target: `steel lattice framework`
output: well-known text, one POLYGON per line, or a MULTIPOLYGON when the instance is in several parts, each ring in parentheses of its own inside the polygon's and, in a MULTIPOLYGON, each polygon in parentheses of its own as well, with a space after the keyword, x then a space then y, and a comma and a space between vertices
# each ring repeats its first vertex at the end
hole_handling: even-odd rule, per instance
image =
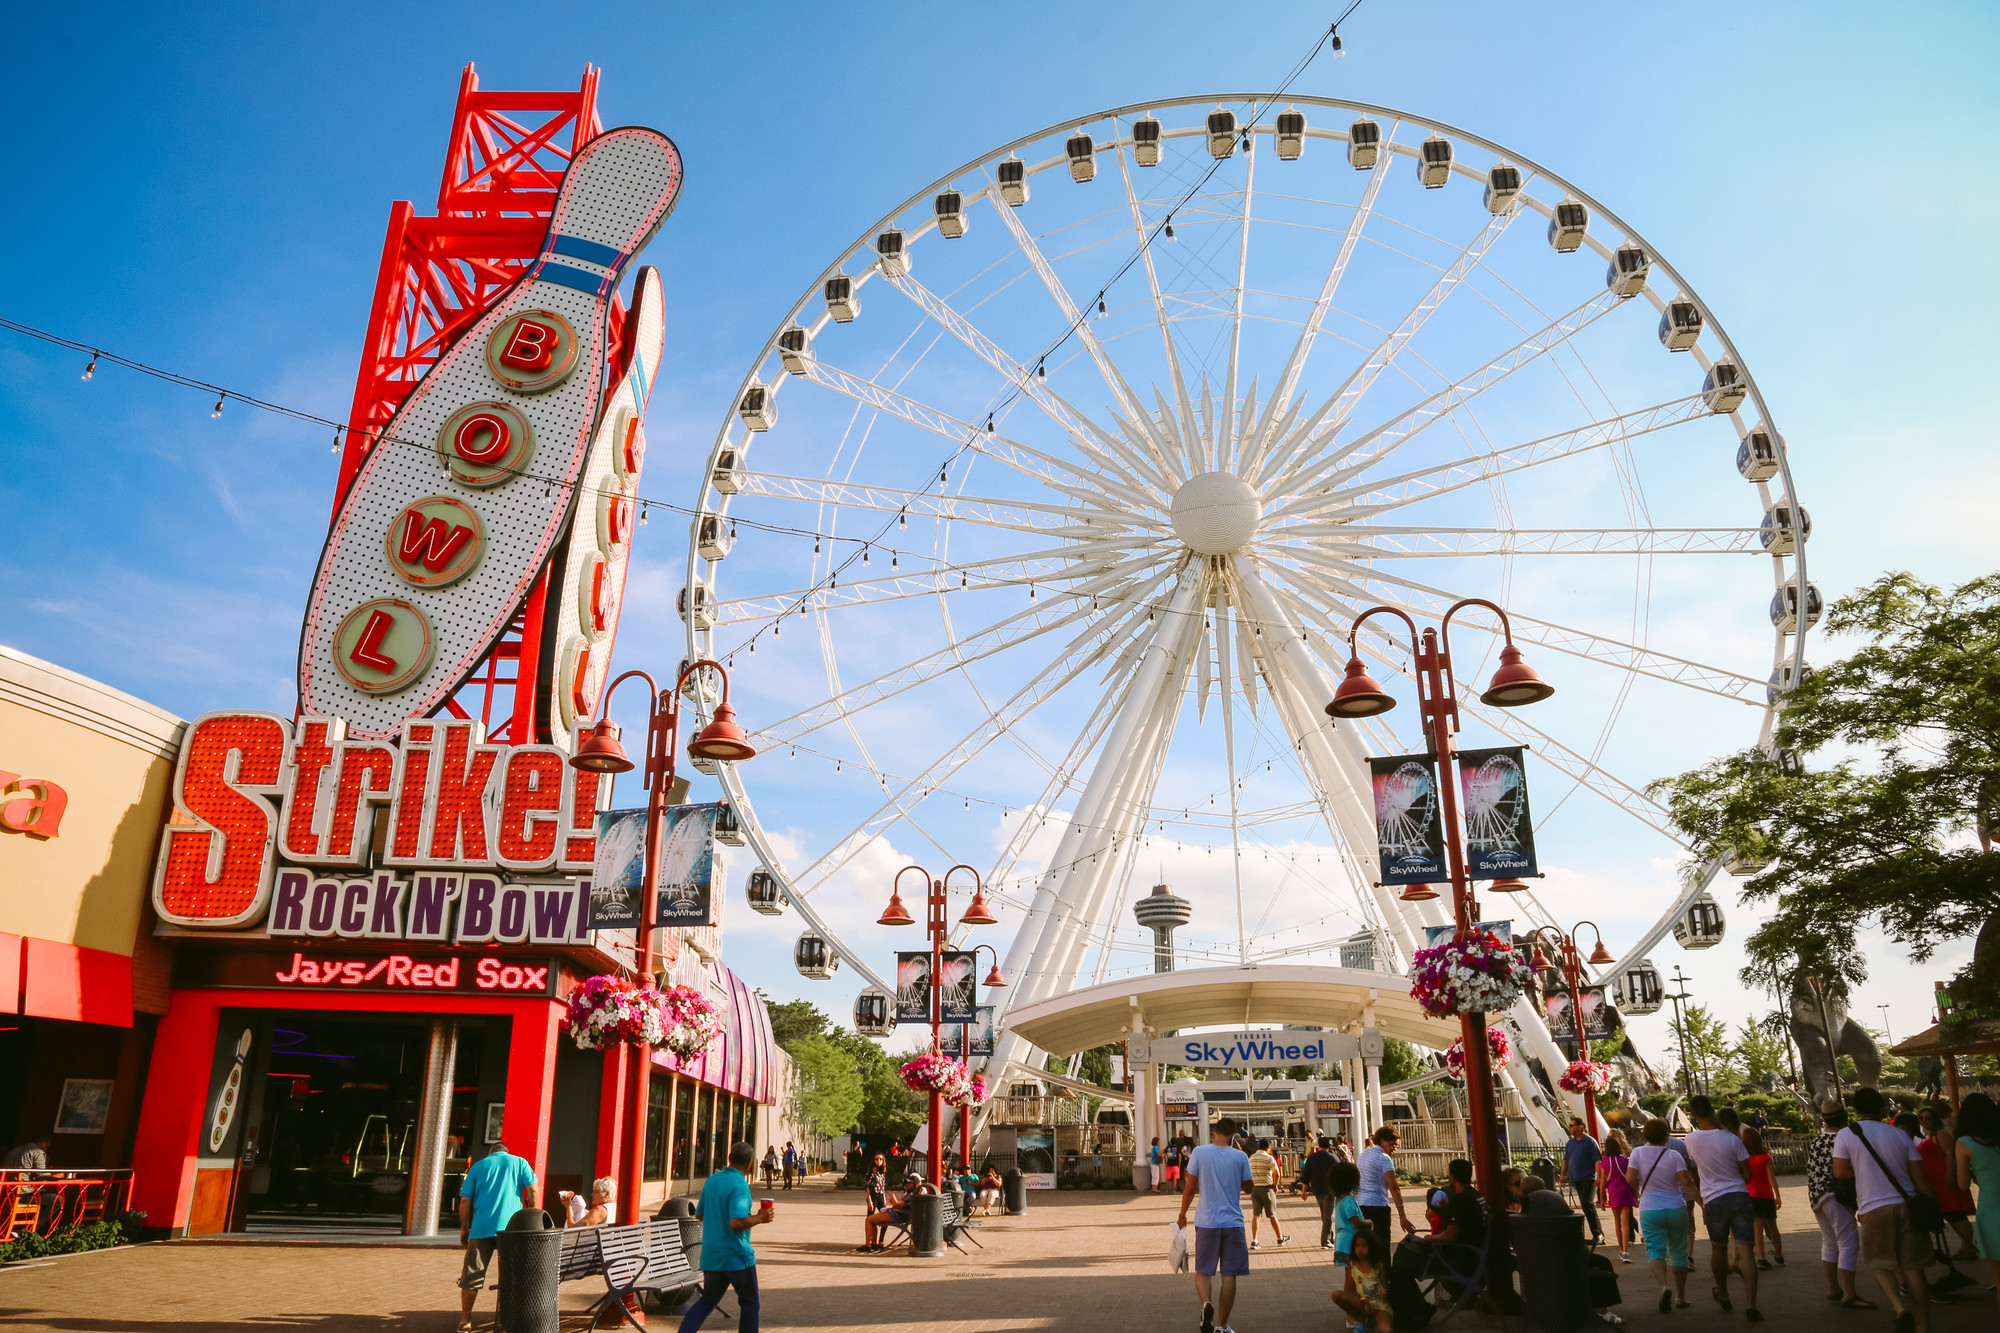
MULTIPOLYGON (((475 69, 468 63, 462 75, 434 217, 419 216, 409 200, 392 204, 358 373, 335 495, 335 510, 373 442, 417 383, 453 342, 514 284, 539 251, 561 180, 576 149, 601 132, 596 103, 599 70, 587 65, 577 91, 481 91, 475 69)), ((508 631, 446 707, 453 716, 480 718, 494 741, 521 744, 538 740, 538 717, 545 711, 547 664, 541 661, 543 605, 548 595, 546 569, 508 631)), ((609 383, 622 371, 624 307, 614 300, 606 362, 609 383)))

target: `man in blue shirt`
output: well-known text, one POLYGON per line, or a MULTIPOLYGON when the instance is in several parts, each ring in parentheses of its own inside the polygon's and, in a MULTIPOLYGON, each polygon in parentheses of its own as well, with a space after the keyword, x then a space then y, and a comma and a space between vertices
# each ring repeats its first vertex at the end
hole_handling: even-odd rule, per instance
POLYGON ((758 1333, 760 1308, 755 1255, 749 1232, 752 1227, 773 1221, 773 1212, 753 1209, 748 1176, 755 1160, 754 1147, 741 1141, 730 1148, 728 1167, 714 1173, 705 1184, 696 1210, 703 1223, 701 1257, 703 1288, 700 1297, 688 1310, 680 1325, 680 1333, 695 1333, 719 1302, 725 1289, 733 1287, 737 1295, 741 1333, 758 1333))
POLYGON ((1602 1155, 1598 1143, 1588 1135, 1582 1119, 1573 1118, 1569 1127, 1570 1138, 1565 1146, 1565 1174, 1575 1192, 1579 1206, 1590 1226, 1593 1246, 1602 1243, 1603 1235, 1595 1203, 1597 1167, 1602 1155))
POLYGON ((497 1233, 518 1210, 536 1207, 536 1176, 528 1162, 510 1153, 501 1143, 468 1169, 461 1184, 458 1206, 461 1240, 465 1252, 460 1281, 462 1315, 459 1330, 464 1333, 472 1328, 471 1314, 496 1245, 497 1233))
POLYGON ((1211 1143, 1194 1149, 1187 1162, 1177 1226, 1187 1226, 1189 1206, 1195 1203, 1195 1288, 1202 1304, 1201 1333, 1231 1333, 1228 1322, 1235 1295, 1237 1277, 1248 1272, 1248 1253, 1239 1196, 1252 1185, 1252 1171, 1248 1155, 1231 1145, 1238 1128, 1232 1119, 1224 1118, 1211 1125, 1211 1143), (1210 1277, 1217 1279, 1211 1301, 1210 1277))

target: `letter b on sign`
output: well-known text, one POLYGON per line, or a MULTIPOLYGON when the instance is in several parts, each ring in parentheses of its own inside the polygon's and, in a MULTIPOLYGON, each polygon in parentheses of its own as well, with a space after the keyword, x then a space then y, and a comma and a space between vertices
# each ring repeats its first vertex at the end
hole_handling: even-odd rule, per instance
POLYGON ((539 393, 554 388, 566 380, 578 362, 578 345, 575 330, 560 314, 546 310, 521 311, 500 322, 487 337, 485 356, 489 371, 499 383, 520 393, 539 393))

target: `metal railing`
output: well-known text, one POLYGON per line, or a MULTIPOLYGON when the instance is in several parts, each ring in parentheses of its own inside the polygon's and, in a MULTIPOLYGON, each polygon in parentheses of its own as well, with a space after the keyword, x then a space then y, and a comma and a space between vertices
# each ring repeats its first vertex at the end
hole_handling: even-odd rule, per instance
POLYGON ((129 1208, 135 1175, 131 1169, 85 1170, 0 1170, 0 1244, 30 1232, 47 1236, 62 1226, 114 1219, 129 1208))

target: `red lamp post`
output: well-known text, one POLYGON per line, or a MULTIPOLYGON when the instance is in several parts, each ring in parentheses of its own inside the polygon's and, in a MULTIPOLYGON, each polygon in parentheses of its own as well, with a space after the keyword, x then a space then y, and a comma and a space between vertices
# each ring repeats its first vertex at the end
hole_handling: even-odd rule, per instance
MULTIPOLYGON (((1457 939, 1468 935, 1479 917, 1468 873, 1453 764, 1453 736, 1459 725, 1447 630, 1454 614, 1470 604, 1487 608, 1499 617, 1505 638, 1500 664, 1480 701, 1495 707, 1519 707, 1548 698, 1555 692, 1526 665, 1511 638, 1511 626, 1503 609, 1487 600, 1468 597, 1451 605, 1436 628, 1421 631, 1406 613, 1392 606, 1375 606, 1360 613, 1350 631, 1350 658, 1344 679, 1325 710, 1333 719, 1374 717, 1395 708, 1396 702, 1370 675, 1358 655, 1357 633, 1362 623, 1378 613, 1400 618, 1411 631, 1415 679, 1426 737, 1436 757, 1457 939)), ((1484 1013, 1461 1016, 1472 1153, 1479 1188, 1496 1214, 1507 1207, 1498 1158, 1491 1070, 1484 1013)), ((1438 897, 1426 884, 1411 884, 1401 896, 1408 902, 1438 897)))
MULTIPOLYGON (((620 741, 620 727, 608 717, 611 696, 623 681, 636 677, 645 681, 649 689, 648 733, 642 786, 648 791, 641 914, 637 930, 635 969, 642 981, 652 982, 654 969, 653 938, 662 823, 667 791, 674 781, 680 719, 681 688, 690 677, 706 668, 722 676, 722 698, 711 721, 687 745, 690 757, 734 762, 754 758, 756 751, 738 725, 728 701, 729 681, 727 670, 714 660, 702 659, 682 668, 672 690, 662 692, 648 672, 630 670, 613 681, 600 702, 598 722, 584 731, 570 763, 576 768, 602 773, 624 773, 636 768, 620 741)), ((643 1164, 651 1049, 643 1044, 636 1049, 628 1088, 620 1188, 631 1221, 638 1221, 644 1174, 643 1164)))
MULTIPOLYGON (((877 924, 895 926, 916 924, 900 899, 900 880, 913 870, 923 876, 927 885, 927 927, 931 940, 932 960, 929 976, 932 1054, 941 1055, 942 1003, 942 959, 949 931, 947 900, 950 876, 962 870, 974 876, 973 898, 961 918, 961 924, 972 926, 993 924, 998 920, 986 905, 977 870, 966 864, 955 865, 940 879, 933 879, 925 868, 912 864, 898 871, 892 884, 892 896, 877 924)), ((933 1186, 942 1186, 941 1095, 933 1090, 928 1097, 930 1143, 927 1172, 933 1186)), ((990 988, 1007 984, 999 970, 996 951, 994 967, 985 981, 990 988)))
MULTIPOLYGON (((1567 933, 1552 927, 1539 927, 1526 938, 1535 948, 1530 964, 1539 977, 1554 969, 1541 950, 1542 936, 1551 937, 1561 962, 1561 973, 1570 997, 1572 1024, 1576 1034, 1578 1060, 1589 1060, 1589 1049, 1584 1027, 1581 1000, 1582 965, 1575 943, 1575 934, 1587 925, 1592 930, 1597 942, 1589 961, 1594 966, 1610 965, 1616 961, 1603 944, 1599 927, 1593 922, 1587 920, 1578 923, 1567 933)), ((1594 1092, 1587 1089, 1583 1095, 1588 1133, 1594 1139, 1599 1138, 1599 1125, 1594 1092)))

